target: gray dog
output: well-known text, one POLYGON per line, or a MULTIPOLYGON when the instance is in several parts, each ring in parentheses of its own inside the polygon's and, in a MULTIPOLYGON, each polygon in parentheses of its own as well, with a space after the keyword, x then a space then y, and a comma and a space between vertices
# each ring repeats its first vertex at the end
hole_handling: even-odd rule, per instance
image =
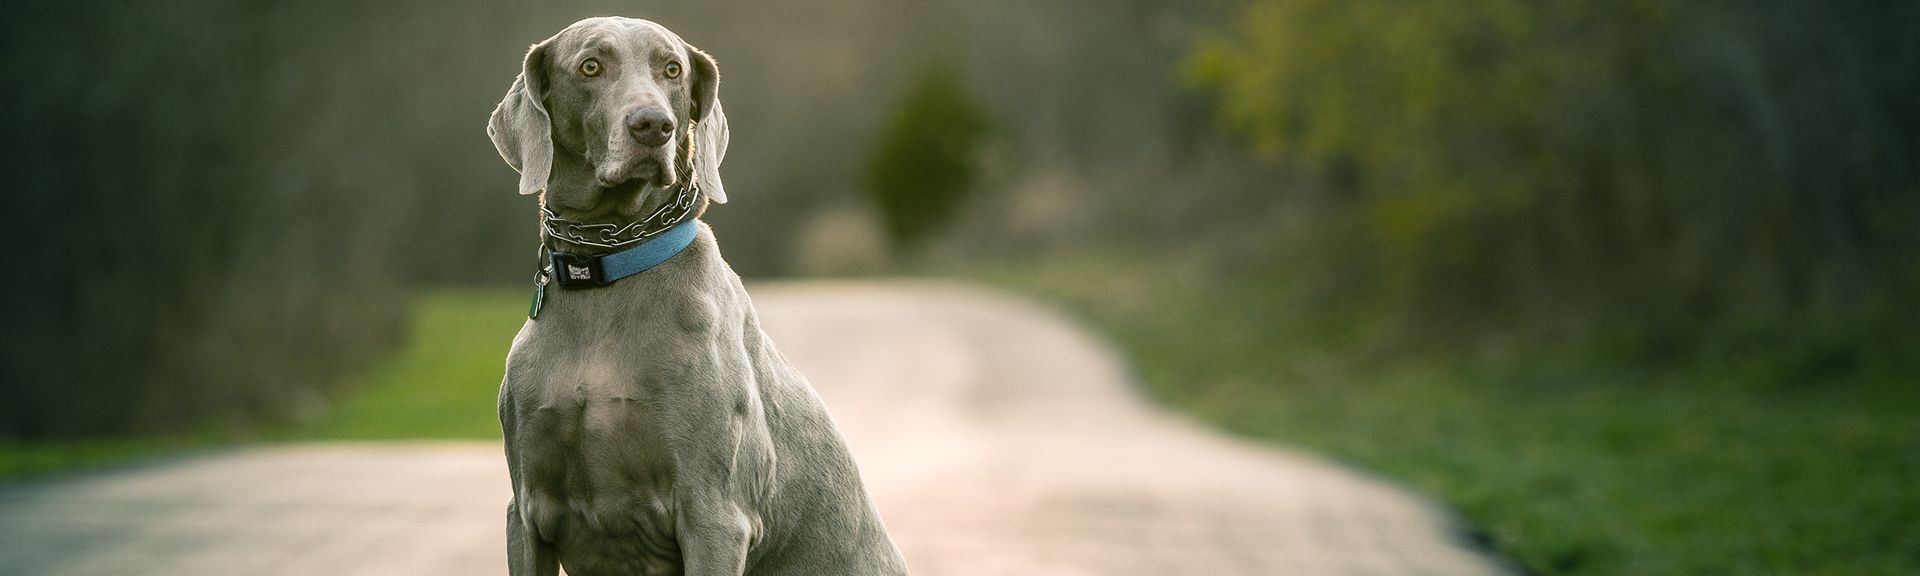
POLYGON ((711 230, 697 220, 708 201, 726 202, 718 170, 728 139, 714 60, 659 24, 621 17, 581 20, 531 48, 516 80, 492 116, 487 131, 506 162, 520 172, 521 194, 543 193, 545 263, 531 311, 510 352, 498 402, 514 496, 507 510, 508 556, 513 576, 555 575, 562 565, 571 575, 906 575, 905 562, 889 537, 821 400, 762 332, 742 284, 719 255, 711 230))

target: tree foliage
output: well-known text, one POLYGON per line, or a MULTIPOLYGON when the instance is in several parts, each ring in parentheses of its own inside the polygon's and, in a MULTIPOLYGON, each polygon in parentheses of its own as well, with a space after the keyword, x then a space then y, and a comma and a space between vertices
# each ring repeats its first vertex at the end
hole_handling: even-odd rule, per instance
POLYGON ((1327 255, 1344 274, 1343 285, 1447 326, 1485 326, 1564 335, 1641 358, 1734 356, 1787 351, 1803 372, 1849 369, 1876 352, 1898 353, 1920 309, 1920 137, 1920 4, 1892 2, 1619 2, 1484 0, 1452 3, 1363 0, 1252 0, 1235 23, 1201 40, 1188 66, 1191 78, 1214 93, 1218 117, 1266 155, 1303 162, 1324 176, 1339 208, 1323 217, 1326 233, 1346 240, 1327 255))

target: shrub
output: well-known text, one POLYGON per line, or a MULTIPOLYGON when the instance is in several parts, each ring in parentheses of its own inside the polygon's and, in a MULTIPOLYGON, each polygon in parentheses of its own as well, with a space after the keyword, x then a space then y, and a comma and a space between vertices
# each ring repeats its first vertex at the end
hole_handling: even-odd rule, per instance
POLYGON ((963 79, 948 64, 934 63, 923 70, 878 138, 869 160, 867 189, 883 220, 884 229, 896 247, 911 250, 948 224, 973 188, 978 172, 979 151, 990 130, 986 113, 967 90, 963 79))

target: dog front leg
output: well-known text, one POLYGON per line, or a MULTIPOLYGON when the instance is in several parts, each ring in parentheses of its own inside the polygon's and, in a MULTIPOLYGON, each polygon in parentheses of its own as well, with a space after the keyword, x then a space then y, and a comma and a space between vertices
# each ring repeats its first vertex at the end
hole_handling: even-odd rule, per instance
POLYGON ((510 501, 507 510, 507 551, 510 576, 557 576, 559 569, 557 559, 551 544, 540 540, 523 520, 516 501, 510 501))
POLYGON ((751 524, 746 516, 729 504, 717 503, 690 510, 680 516, 678 532, 684 562, 683 571, 684 576, 739 576, 744 573, 751 532, 751 524))

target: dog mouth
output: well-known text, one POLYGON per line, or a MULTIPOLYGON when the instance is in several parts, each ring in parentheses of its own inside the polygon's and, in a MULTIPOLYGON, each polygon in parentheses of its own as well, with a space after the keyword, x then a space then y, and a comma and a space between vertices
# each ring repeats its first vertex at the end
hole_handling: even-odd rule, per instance
POLYGON ((678 178, 664 155, 647 155, 634 160, 612 178, 602 177, 601 187, 611 192, 631 191, 649 184, 664 188, 677 184, 678 178))
POLYGON ((603 197, 624 201, 629 201, 636 198, 649 184, 649 179, 635 177, 603 187, 603 197))
POLYGON ((668 164, 663 158, 649 157, 637 161, 626 171, 623 179, 610 183, 603 183, 601 197, 614 202, 619 205, 628 205, 639 201, 641 196, 648 187, 670 188, 677 184, 678 179, 672 170, 667 168, 668 164))

